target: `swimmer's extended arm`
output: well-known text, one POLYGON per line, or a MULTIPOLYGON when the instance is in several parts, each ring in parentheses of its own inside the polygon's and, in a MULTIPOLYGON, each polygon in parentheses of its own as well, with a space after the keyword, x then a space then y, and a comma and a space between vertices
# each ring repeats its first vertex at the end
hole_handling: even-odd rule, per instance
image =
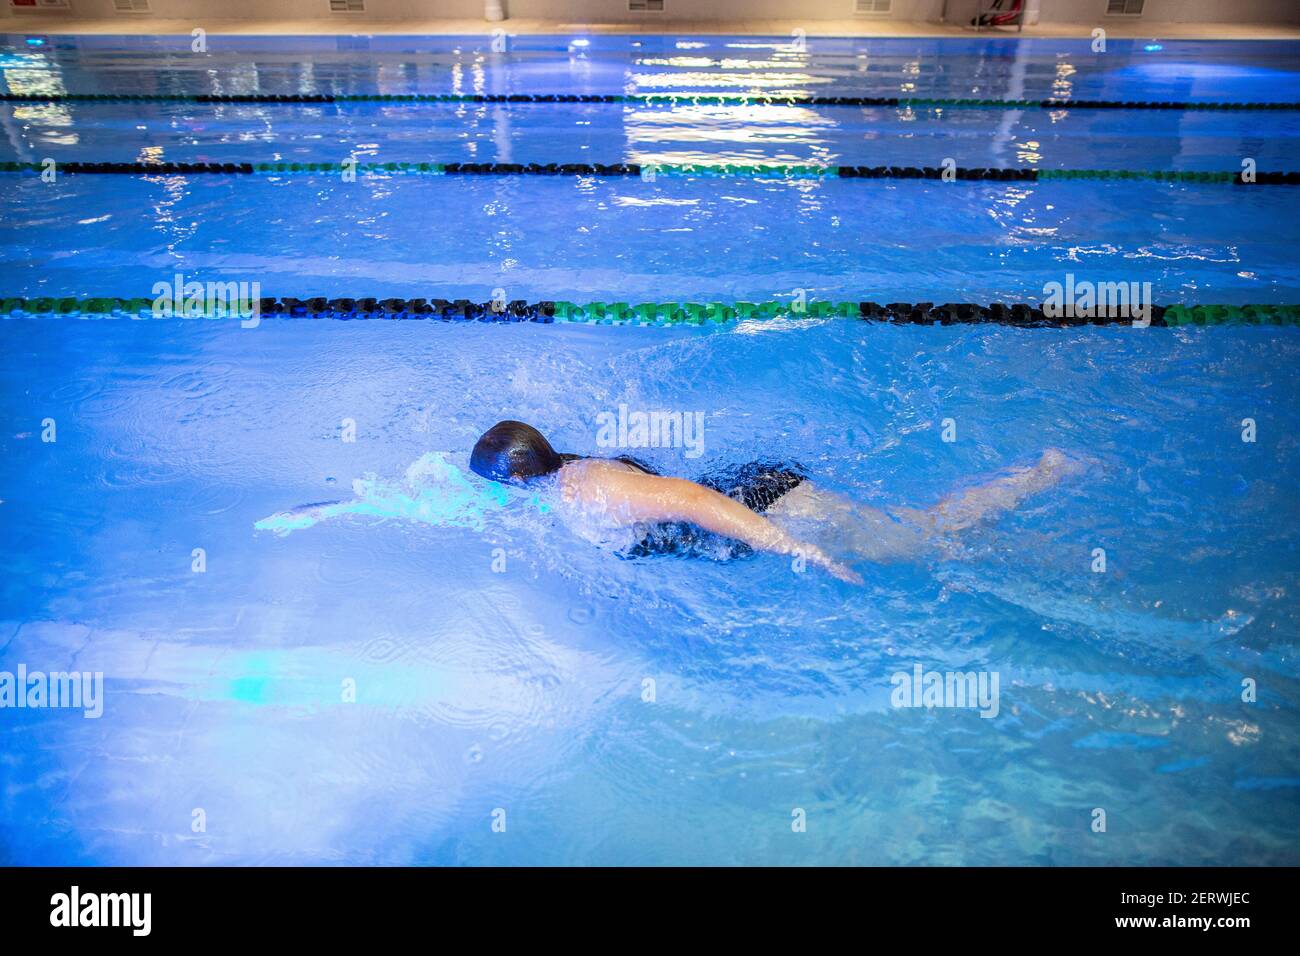
POLYGON ((628 522, 682 521, 743 542, 756 549, 781 554, 800 554, 842 580, 858 584, 863 582, 858 574, 832 558, 815 545, 795 539, 771 521, 732 499, 702 485, 683 479, 650 475, 618 467, 605 467, 593 462, 582 477, 571 486, 571 492, 591 503, 598 503, 610 513, 628 522), (599 475, 591 474, 598 467, 599 475))

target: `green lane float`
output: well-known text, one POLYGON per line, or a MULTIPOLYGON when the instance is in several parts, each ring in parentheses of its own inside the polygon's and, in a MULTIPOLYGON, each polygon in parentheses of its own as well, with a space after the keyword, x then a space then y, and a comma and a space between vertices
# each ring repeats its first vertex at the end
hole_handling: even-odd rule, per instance
MULTIPOLYGON (((870 301, 811 301, 800 306, 790 301, 730 302, 665 301, 648 303, 610 302, 577 303, 559 300, 475 302, 467 299, 315 296, 259 298, 257 313, 261 318, 303 319, 509 322, 646 326, 719 326, 748 321, 854 320, 903 325, 959 325, 990 324, 1026 328, 1134 325, 1128 316, 1057 316, 1046 314, 1041 306, 1022 303, 878 303, 870 301)), ((0 297, 0 318, 50 318, 167 320, 154 315, 154 298, 93 296, 89 297, 0 297)), ((1246 325, 1300 326, 1300 305, 1262 305, 1175 304, 1150 306, 1150 327, 1246 325)), ((235 315, 194 316, 190 320, 218 320, 235 315)))

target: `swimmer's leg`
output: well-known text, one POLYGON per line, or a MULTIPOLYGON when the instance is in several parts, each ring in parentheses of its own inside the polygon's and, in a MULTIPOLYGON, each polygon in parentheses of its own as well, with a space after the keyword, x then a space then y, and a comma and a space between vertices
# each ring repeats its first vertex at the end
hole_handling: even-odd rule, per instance
POLYGON ((980 522, 1011 510, 1026 498, 1054 486, 1063 478, 1077 470, 1080 466, 1057 449, 1048 448, 1035 465, 1016 469, 994 480, 946 497, 926 512, 908 512, 913 520, 932 526, 934 531, 941 533, 963 531, 980 522))
POLYGON ((928 510, 900 507, 886 511, 861 504, 805 481, 776 502, 767 514, 780 524, 803 525, 802 533, 829 551, 875 561, 912 558, 925 551, 944 548, 946 534, 965 530, 982 521, 1010 510, 1027 497, 1054 485, 1079 466, 1056 449, 1048 449, 1035 466, 1017 469, 995 480, 948 496, 928 510))
POLYGON ((882 561, 914 555, 924 549, 930 530, 909 519, 862 504, 817 486, 812 481, 805 481, 773 503, 766 513, 770 519, 792 533, 810 540, 832 554, 876 561, 882 561))

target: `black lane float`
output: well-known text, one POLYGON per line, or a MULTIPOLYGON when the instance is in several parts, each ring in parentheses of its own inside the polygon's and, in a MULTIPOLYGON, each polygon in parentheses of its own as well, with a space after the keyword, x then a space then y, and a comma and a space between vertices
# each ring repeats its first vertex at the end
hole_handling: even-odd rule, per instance
POLYGON ((226 94, 0 93, 0 102, 35 103, 165 103, 303 105, 360 103, 405 104, 615 104, 655 106, 723 106, 734 105, 883 107, 909 109, 1049 109, 1220 111, 1287 111, 1300 109, 1299 102, 1238 102, 1093 100, 1052 98, 1034 99, 838 96, 794 94, 703 94, 683 93, 617 94, 460 94, 414 93, 403 94, 269 93, 226 94))
MULTIPOLYGON (((1300 185, 1300 171, 1234 171, 1041 169, 1033 167, 987 168, 841 165, 831 166, 788 164, 491 163, 375 162, 276 162, 272 163, 158 162, 92 162, 72 161, 53 164, 53 172, 66 174, 169 175, 344 175, 513 176, 577 176, 658 178, 721 177, 771 179, 888 179, 944 181, 1035 182, 1070 180, 1133 181, 1247 185, 1300 185)), ((47 163, 0 162, 0 172, 27 174, 49 174, 47 163)))
MULTIPOLYGON (((843 301, 809 301, 801 305, 790 301, 736 302, 732 303, 679 301, 633 304, 622 302, 515 301, 425 298, 308 296, 304 297, 262 297, 242 313, 181 316, 193 319, 247 318, 248 311, 263 318, 357 320, 437 320, 446 321, 564 323, 655 326, 712 326, 744 321, 844 319, 904 325, 960 325, 991 324, 1025 328, 1101 326, 1135 326, 1127 314, 1053 315, 1041 306, 1024 303, 962 303, 843 301)), ((154 316, 155 299, 143 297, 0 298, 0 317, 164 320, 170 316, 154 316)), ((1149 305, 1149 327, 1162 328, 1198 325, 1300 325, 1300 305, 1171 305, 1149 305)))

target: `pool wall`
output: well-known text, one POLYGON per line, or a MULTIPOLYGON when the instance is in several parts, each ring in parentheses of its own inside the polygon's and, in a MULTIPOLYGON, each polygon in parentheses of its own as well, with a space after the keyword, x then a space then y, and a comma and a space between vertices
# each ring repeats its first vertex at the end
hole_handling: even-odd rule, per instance
MULTIPOLYGON (((973 15, 975 0, 893 0, 887 13, 855 16, 855 0, 692 0, 665 0, 663 12, 630 12, 628 0, 503 0, 509 30, 536 32, 571 29, 576 25, 614 24, 649 31, 673 29, 682 23, 711 23, 724 33, 761 32, 776 23, 808 23, 814 32, 834 22, 833 32, 846 35, 953 32, 973 15), (939 23, 947 7, 947 24, 939 23)), ((5 2, 2 15, 20 23, 38 24, 40 28, 58 32, 61 21, 77 23, 76 32, 87 32, 87 20, 95 19, 111 32, 175 32, 175 21, 241 22, 271 32, 303 32, 304 22, 327 32, 348 32, 398 21, 419 21, 419 32, 456 32, 484 22, 484 0, 443 0, 433 8, 420 0, 365 0, 365 13, 331 13, 328 0, 278 0, 270 4, 247 0, 149 0, 149 12, 123 13, 116 10, 113 0, 68 0, 68 10, 22 11, 5 2)), ((1203 36, 1241 35, 1242 24, 1300 25, 1300 6, 1289 0, 1240 0, 1230 5, 1207 0, 1146 0, 1142 16, 1107 16, 1107 0, 1028 0, 1026 17, 1032 31, 1089 24, 1104 27, 1116 36, 1140 35, 1152 29, 1170 35, 1172 25, 1187 25, 1203 36)))

